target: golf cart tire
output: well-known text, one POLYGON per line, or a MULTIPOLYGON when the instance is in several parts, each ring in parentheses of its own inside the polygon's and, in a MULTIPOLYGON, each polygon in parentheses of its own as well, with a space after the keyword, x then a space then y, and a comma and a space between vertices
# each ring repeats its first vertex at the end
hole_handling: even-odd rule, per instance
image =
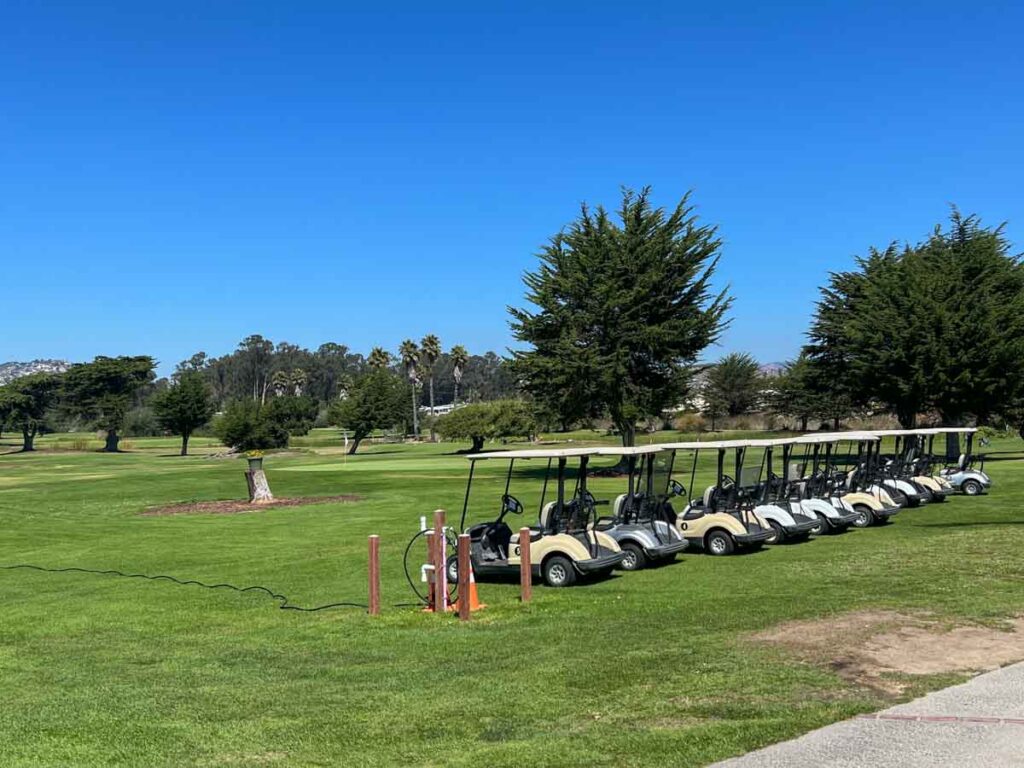
POLYGON ((767 520, 768 524, 775 535, 765 543, 772 545, 776 545, 784 543, 786 541, 787 537, 782 525, 774 520, 767 520))
POLYGON ((852 527, 863 529, 871 526, 875 521, 875 515, 869 506, 865 504, 857 504, 852 508, 861 515, 851 523, 852 527))
POLYGON ((825 516, 821 514, 816 514, 817 526, 812 529, 810 533, 816 536, 827 535, 832 532, 831 525, 825 516))
POLYGON ((983 491, 982 483, 972 478, 970 478, 963 481, 961 488, 962 493, 967 496, 977 496, 982 495, 983 491))
POLYGON ((704 544, 705 551, 712 556, 724 556, 732 554, 735 549, 735 543, 731 535, 725 531, 720 529, 711 530, 705 537, 704 544))
POLYGON ((644 569, 648 563, 648 559, 641 546, 634 542, 630 541, 625 541, 620 544, 622 550, 625 555, 619 567, 622 571, 636 571, 644 569))
POLYGON ((576 571, 570 559, 561 554, 553 554, 544 560, 542 567, 542 574, 545 584, 553 588, 560 588, 572 586, 576 580, 576 571))
POLYGON ((450 555, 446 563, 446 579, 449 584, 458 584, 458 559, 457 555, 450 555))

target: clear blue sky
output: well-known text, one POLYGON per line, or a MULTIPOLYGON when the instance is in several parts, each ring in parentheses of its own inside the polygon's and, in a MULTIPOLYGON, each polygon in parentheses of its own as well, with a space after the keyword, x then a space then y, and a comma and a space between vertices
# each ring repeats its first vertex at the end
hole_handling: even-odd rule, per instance
POLYGON ((224 354, 249 332, 311 346, 333 339, 360 351, 432 332, 478 352, 510 345, 505 306, 522 298, 521 273, 535 264, 536 248, 576 214, 580 201, 615 205, 620 185, 654 185, 657 202, 668 206, 691 187, 702 218, 719 225, 725 244, 719 279, 736 295, 732 326, 718 350, 748 350, 764 361, 785 359, 798 349, 820 282, 870 245, 923 237, 954 203, 993 224, 1008 219, 1010 239, 1023 240, 1024 100, 1024 10, 1012 3, 582 3, 350 4, 338 2, 174 2, 50 3, 6 2, 0 23, 0 248, 3 319, 0 361, 50 356, 79 360, 98 354, 154 354, 164 372, 195 350, 224 354))

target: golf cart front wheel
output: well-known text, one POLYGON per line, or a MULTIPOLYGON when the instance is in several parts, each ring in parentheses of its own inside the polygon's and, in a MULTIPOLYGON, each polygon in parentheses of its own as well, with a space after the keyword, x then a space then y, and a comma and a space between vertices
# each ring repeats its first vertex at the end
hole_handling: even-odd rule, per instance
POLYGON ((560 555, 551 555, 544 563, 542 569, 543 579, 548 586, 558 588, 571 586, 575 581, 575 570, 572 563, 567 557, 560 555))
POLYGON ((635 571, 643 569, 646 565, 647 558, 642 548, 637 544, 633 542, 624 542, 620 545, 624 555, 619 567, 624 571, 635 571))
POLYGON ((816 525, 811 529, 810 533, 816 536, 827 535, 830 531, 830 527, 828 522, 823 515, 816 515, 816 525))
POLYGON ((449 584, 458 584, 458 559, 456 554, 448 557, 446 564, 446 577, 449 584))
POLYGON ((854 510, 858 515, 852 522, 852 526, 856 528, 866 528, 870 526, 874 519, 873 511, 866 505, 855 505, 854 510))
POLYGON ((732 538, 727 532, 715 530, 708 534, 705 541, 705 547, 707 552, 714 556, 722 556, 731 554, 734 550, 734 543, 732 538))
POLYGON ((983 489, 981 483, 973 479, 967 479, 961 484, 961 489, 965 496, 977 496, 982 494, 983 489))
POLYGON ((773 520, 768 520, 769 527, 772 529, 772 536, 765 542, 771 545, 783 543, 786 537, 785 532, 780 524, 773 520))

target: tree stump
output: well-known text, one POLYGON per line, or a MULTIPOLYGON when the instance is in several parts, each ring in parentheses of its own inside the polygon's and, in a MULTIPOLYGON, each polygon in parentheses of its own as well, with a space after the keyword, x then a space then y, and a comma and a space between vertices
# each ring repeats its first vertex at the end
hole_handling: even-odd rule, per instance
POLYGON ((269 486, 265 473, 261 468, 256 470, 249 470, 245 472, 249 494, 249 502, 252 504, 265 504, 273 502, 274 498, 269 486))

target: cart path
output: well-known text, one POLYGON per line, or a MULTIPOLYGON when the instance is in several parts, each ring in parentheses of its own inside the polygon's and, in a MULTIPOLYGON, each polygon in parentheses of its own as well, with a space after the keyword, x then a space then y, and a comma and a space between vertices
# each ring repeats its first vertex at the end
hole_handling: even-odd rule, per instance
POLYGON ((932 768, 936 766, 956 766, 960 768, 999 768, 1024 766, 1024 662, 978 676, 963 684, 935 692, 914 701, 872 714, 830 725, 795 739, 715 764, 721 768, 896 768, 932 768))

